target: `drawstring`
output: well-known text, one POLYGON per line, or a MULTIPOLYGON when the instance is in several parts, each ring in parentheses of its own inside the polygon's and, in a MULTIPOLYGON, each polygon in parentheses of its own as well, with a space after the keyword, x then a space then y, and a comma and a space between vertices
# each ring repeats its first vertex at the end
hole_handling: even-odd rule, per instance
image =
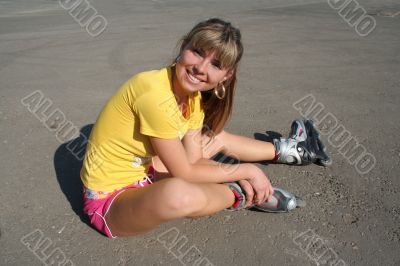
POLYGON ((144 187, 144 184, 147 182, 151 184, 153 183, 150 177, 149 176, 145 176, 142 180, 139 181, 139 185, 142 187, 144 187))
MULTIPOLYGON (((109 192, 97 191, 96 191, 89 189, 84 186, 83 185, 83 189, 84 197, 90 199, 101 199, 106 197, 119 190, 126 188, 126 187, 109 192)), ((148 184, 153 184, 154 182, 154 177, 156 177, 152 174, 149 174, 141 179, 141 180, 136 181, 132 184, 135 186, 138 186, 143 187, 148 184)))

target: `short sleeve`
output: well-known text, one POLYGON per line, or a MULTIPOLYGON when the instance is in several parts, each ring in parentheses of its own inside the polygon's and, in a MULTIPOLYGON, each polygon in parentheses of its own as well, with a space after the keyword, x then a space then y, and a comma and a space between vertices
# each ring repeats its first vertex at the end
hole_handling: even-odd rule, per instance
POLYGON ((140 133, 145 135, 162 138, 169 139, 175 138, 179 137, 179 122, 176 114, 177 108, 173 108, 173 104, 172 100, 176 101, 174 98, 167 94, 163 95, 159 94, 155 96, 150 92, 143 95, 136 99, 135 106, 136 113, 138 117, 140 125, 140 133))

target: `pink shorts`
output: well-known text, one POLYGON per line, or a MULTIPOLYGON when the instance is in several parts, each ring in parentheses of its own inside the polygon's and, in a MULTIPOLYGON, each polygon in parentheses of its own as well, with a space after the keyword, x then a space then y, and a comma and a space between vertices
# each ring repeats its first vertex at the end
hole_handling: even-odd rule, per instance
POLYGON ((151 166, 147 176, 142 179, 122 188, 109 192, 94 191, 87 188, 83 186, 84 200, 83 198, 84 203, 83 210, 88 216, 93 227, 110 238, 115 238, 109 228, 106 222, 105 217, 109 210, 114 200, 118 195, 127 190, 130 189, 143 187, 152 184, 154 181, 154 170, 151 166))

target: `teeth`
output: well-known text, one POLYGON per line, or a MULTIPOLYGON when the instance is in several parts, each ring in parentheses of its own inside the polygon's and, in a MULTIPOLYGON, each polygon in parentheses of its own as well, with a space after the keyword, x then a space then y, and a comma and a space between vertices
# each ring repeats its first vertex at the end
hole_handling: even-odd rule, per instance
POLYGON ((188 75, 192 82, 193 80, 194 83, 198 83, 202 81, 198 79, 193 76, 194 75, 189 74, 188 75))

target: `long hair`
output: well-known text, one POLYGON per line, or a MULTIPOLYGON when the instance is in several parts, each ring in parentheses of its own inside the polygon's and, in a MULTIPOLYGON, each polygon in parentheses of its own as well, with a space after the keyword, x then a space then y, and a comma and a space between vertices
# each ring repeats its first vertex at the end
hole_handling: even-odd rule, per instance
POLYGON ((239 30, 231 25, 232 24, 217 18, 212 18, 199 23, 186 35, 181 39, 180 51, 182 51, 186 45, 191 44, 193 47, 204 51, 213 50, 217 51, 218 58, 222 65, 222 68, 234 71, 231 78, 227 79, 223 84, 225 88, 225 97, 222 99, 217 98, 213 91, 201 91, 202 101, 202 105, 205 115, 203 126, 202 133, 210 136, 220 133, 231 116, 233 104, 233 100, 236 84, 236 76, 238 65, 243 53, 243 47, 241 41, 241 34, 239 30))

